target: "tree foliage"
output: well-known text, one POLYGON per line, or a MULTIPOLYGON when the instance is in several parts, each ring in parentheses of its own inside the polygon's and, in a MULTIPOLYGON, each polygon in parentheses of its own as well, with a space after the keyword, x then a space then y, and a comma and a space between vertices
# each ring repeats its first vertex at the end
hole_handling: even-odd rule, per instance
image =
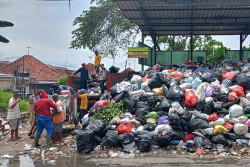
MULTIPOLYGON (((1 21, 0 19, 0 27, 10 27, 14 26, 14 24, 10 22, 5 21, 1 21)), ((0 35, 0 42, 7 43, 10 41, 6 38, 4 36, 0 35)))
POLYGON ((241 48, 244 50, 250 50, 250 43, 248 47, 244 46, 241 48))
MULTIPOLYGON (((95 49, 102 53, 103 57, 110 57, 114 58, 118 54, 119 49, 124 48, 130 43, 133 38, 134 40, 139 32, 139 28, 124 17, 121 11, 118 7, 116 3, 110 0, 96 0, 96 6, 90 7, 88 11, 83 11, 82 15, 78 17, 74 20, 73 25, 77 26, 79 27, 72 32, 73 38, 70 48, 78 49, 83 48, 87 48, 95 50, 95 49)), ((94 2, 94 0, 91 1, 94 2)))
POLYGON ((68 85, 68 76, 63 76, 65 77, 61 77, 58 82, 59 85, 68 85))

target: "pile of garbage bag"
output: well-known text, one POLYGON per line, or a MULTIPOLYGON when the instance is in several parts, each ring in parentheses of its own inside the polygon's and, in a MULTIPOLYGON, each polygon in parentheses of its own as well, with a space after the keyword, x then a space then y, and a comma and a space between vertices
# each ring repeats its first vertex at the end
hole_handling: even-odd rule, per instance
MULTIPOLYGON (((83 121, 85 125, 83 129, 77 134, 77 144, 78 152, 82 154, 87 154, 94 150, 95 146, 101 144, 102 146, 115 147, 120 147, 125 153, 132 153, 138 150, 141 152, 147 152, 151 150, 153 146, 164 148, 172 145, 177 146, 183 143, 182 148, 190 152, 195 152, 199 153, 206 149, 211 150, 215 148, 219 145, 230 147, 235 144, 241 146, 250 146, 250 72, 250 64, 246 62, 237 62, 241 70, 235 70, 233 62, 225 62, 213 69, 195 64, 191 63, 184 66, 172 66, 162 67, 158 65, 147 71, 142 72, 141 75, 134 75, 130 82, 126 81, 119 83, 112 87, 110 92, 103 95, 100 100, 111 100, 111 103, 118 103, 123 102, 124 110, 128 111, 112 119, 109 123, 102 120, 86 121, 91 119, 91 115, 86 115, 83 121)), ((92 112, 97 113, 98 109, 91 108, 92 112)))

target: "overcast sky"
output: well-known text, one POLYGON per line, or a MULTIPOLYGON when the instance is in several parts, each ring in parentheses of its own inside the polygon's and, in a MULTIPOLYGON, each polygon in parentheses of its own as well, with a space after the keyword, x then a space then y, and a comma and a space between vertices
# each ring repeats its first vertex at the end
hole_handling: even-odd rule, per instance
MULTIPOLYGON (((71 11, 69 11, 68 1, 52 1, 54 2, 47 1, 25 0, 0 0, 0 20, 5 20, 14 23, 14 27, 0 28, 0 34, 6 37, 11 41, 8 44, 0 43, 0 61, 6 60, 13 61, 26 54, 28 51, 27 46, 31 47, 30 54, 45 63, 60 66, 65 66, 65 61, 67 68, 76 69, 80 66, 82 62, 90 62, 89 56, 93 56, 92 64, 94 60, 94 55, 89 49, 79 49, 81 50, 68 49, 72 38, 71 32, 77 27, 72 27, 73 20, 82 13, 83 10, 87 10, 91 5, 89 0, 75 0, 71 1, 71 11)), ((239 49, 239 36, 214 36, 214 38, 223 42, 226 47, 233 49, 239 49)), ((122 69, 124 69, 127 58, 125 54, 123 53, 115 61, 115 66, 118 66, 122 69)), ((104 59, 104 63, 108 68, 114 64, 113 60, 108 59, 104 59)), ((131 68, 135 67, 137 60, 135 59, 130 59, 128 64, 131 68)), ((248 46, 250 42, 250 37, 248 37, 244 43, 245 46, 248 46)), ((138 65, 138 69, 140 69, 138 65)))

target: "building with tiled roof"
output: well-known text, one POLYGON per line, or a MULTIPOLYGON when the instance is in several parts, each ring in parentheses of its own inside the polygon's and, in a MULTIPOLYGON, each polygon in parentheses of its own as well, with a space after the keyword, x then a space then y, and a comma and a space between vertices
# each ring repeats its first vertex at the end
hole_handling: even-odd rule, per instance
POLYGON ((54 69, 43 63, 34 57, 30 55, 26 55, 9 64, 4 67, 5 68, 0 69, 0 73, 5 74, 14 74, 14 71, 18 69, 18 73, 23 73, 23 66, 24 68, 24 73, 29 73, 29 77, 32 78, 33 78, 37 81, 43 81, 54 82, 58 81, 61 77, 66 75, 66 71, 64 74, 61 70, 54 69))

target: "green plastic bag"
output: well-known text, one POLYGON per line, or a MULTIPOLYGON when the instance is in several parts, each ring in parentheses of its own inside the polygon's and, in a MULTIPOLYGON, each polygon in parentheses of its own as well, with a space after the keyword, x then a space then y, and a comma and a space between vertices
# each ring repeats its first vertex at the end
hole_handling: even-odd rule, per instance
POLYGON ((244 116, 250 118, 250 114, 244 114, 244 116))
POLYGON ((147 114, 146 117, 149 118, 156 118, 160 116, 155 112, 151 112, 147 114))

